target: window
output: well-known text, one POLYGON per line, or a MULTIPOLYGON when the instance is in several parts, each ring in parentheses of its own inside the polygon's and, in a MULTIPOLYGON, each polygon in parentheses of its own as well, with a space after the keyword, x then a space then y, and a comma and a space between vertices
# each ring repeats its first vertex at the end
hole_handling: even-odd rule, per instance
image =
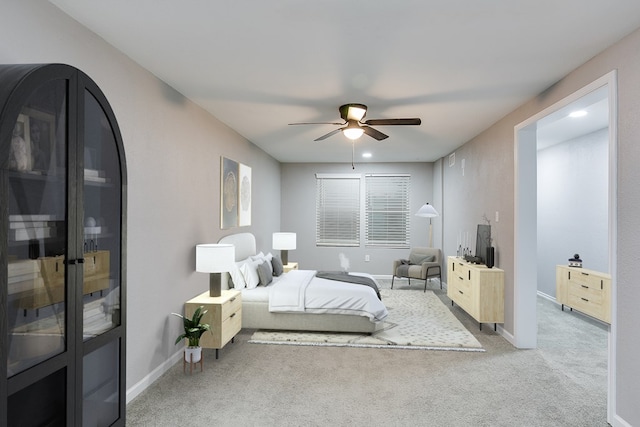
POLYGON ((380 246, 409 248, 410 218, 410 175, 386 174, 369 174, 365 176, 366 196, 365 216, 366 232, 366 246, 380 246))
POLYGON ((316 174, 317 181, 316 202, 316 246, 360 246, 360 175, 346 174, 316 174))

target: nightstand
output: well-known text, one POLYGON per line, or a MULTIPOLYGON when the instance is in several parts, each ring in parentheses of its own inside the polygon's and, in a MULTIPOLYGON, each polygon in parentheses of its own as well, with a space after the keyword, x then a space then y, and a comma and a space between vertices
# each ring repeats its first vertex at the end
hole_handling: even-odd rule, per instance
POLYGON ((289 263, 283 266, 283 270, 285 273, 290 271, 293 270, 298 270, 298 263, 296 262, 289 262, 289 263))
POLYGON ((190 318, 195 310, 200 306, 204 306, 204 309, 208 310, 202 319, 202 323, 208 323, 211 327, 210 332, 205 332, 200 339, 200 344, 202 348, 211 348, 216 349, 216 359, 218 359, 218 351, 226 345, 229 341, 233 341, 234 337, 240 330, 242 326, 242 307, 241 292, 236 290, 223 290, 220 297, 210 297, 207 291, 190 300, 185 303, 185 316, 190 318))

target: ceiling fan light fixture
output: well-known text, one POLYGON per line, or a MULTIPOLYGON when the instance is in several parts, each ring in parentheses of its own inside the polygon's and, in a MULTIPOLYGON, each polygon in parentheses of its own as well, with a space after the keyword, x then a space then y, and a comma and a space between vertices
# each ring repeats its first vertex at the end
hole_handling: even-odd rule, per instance
POLYGON ((351 106, 348 108, 347 119, 350 120, 356 120, 358 121, 362 120, 366 113, 366 108, 363 108, 359 106, 351 106))
POLYGON ((364 129, 358 125, 356 121, 351 121, 350 119, 348 126, 342 130, 344 134, 348 139, 355 140, 361 137, 364 132, 364 129))

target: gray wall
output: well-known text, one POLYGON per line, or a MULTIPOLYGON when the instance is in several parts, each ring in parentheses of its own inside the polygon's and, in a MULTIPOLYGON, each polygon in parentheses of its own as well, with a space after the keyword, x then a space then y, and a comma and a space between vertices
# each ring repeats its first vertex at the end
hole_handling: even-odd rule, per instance
MULTIPOLYGON (((282 165, 282 231, 297 232, 297 250, 289 252, 289 260, 298 262, 301 269, 340 270, 339 253, 344 253, 349 260, 351 271, 362 271, 377 275, 392 275, 392 263, 394 259, 408 257, 409 249, 370 248, 364 246, 364 215, 361 216, 361 246, 352 248, 316 247, 315 243, 316 173, 358 173, 364 178, 365 173, 411 173, 411 211, 415 213, 426 202, 432 203, 439 212, 441 207, 433 201, 433 163, 405 163, 399 164, 387 163, 359 163, 353 171, 350 164, 313 164, 309 163, 297 164, 289 163, 282 165), (365 255, 370 255, 370 262, 365 262, 365 255)), ((411 246, 428 246, 428 219, 411 216, 411 246)), ((441 217, 437 217, 433 219, 434 239, 434 247, 439 243, 441 217)))
POLYGON ((615 246, 616 263, 610 268, 615 274, 615 328, 613 332, 615 357, 614 383, 615 395, 614 422, 640 426, 640 390, 637 386, 640 382, 640 365, 637 360, 640 349, 640 343, 637 339, 640 314, 636 307, 640 301, 640 289, 635 271, 640 235, 640 192, 636 189, 640 178, 640 146, 637 142, 640 138, 640 51, 640 30, 634 32, 578 68, 539 95, 510 113, 483 132, 456 150, 456 165, 450 168, 445 158, 444 171, 444 207, 447 217, 444 227, 444 247, 447 255, 455 254, 456 237, 459 230, 472 230, 483 214, 500 210, 499 222, 494 224, 494 243, 496 247, 497 266, 505 270, 505 331, 513 334, 514 322, 514 127, 613 70, 617 70, 618 87, 617 180, 617 230, 615 246), (462 158, 467 158, 464 176, 459 164, 462 158))
POLYGON ((174 361, 182 349, 174 343, 182 325, 170 312, 183 312, 183 302, 208 289, 208 275, 195 272, 195 244, 215 241, 224 235, 240 231, 253 231, 260 245, 270 240, 272 232, 280 228, 280 165, 275 160, 90 32, 46 1, 24 1, 3 1, 0 17, 0 59, 1 63, 67 63, 81 69, 94 79, 105 93, 115 112, 122 132, 128 168, 128 236, 127 259, 128 270, 127 385, 131 397, 174 361), (220 155, 252 166, 253 194, 253 226, 221 231, 219 217, 220 155))
POLYGON ((608 245, 608 157, 609 140, 608 129, 603 129, 538 151, 538 192, 537 196, 538 214, 538 290, 543 293, 555 297, 555 265, 560 264, 567 265, 567 260, 576 253, 580 254, 584 267, 598 271, 609 272, 608 245))

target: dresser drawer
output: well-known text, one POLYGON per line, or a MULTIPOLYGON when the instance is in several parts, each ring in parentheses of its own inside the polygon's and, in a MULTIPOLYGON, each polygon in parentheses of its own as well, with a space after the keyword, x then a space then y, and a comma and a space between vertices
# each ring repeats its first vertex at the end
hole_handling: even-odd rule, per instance
POLYGON ((242 307, 241 296, 236 296, 238 297, 233 297, 228 300, 222 304, 221 311, 221 316, 222 322, 229 318, 232 314, 237 312, 242 307))
POLYGON ((223 346, 228 342, 241 330, 242 324, 241 306, 236 311, 230 314, 230 316, 223 320, 221 327, 221 346, 223 346))
POLYGON ((585 288, 595 289, 602 290, 604 286, 604 279, 590 274, 576 271, 570 273, 569 284, 573 283, 581 286, 585 288))

